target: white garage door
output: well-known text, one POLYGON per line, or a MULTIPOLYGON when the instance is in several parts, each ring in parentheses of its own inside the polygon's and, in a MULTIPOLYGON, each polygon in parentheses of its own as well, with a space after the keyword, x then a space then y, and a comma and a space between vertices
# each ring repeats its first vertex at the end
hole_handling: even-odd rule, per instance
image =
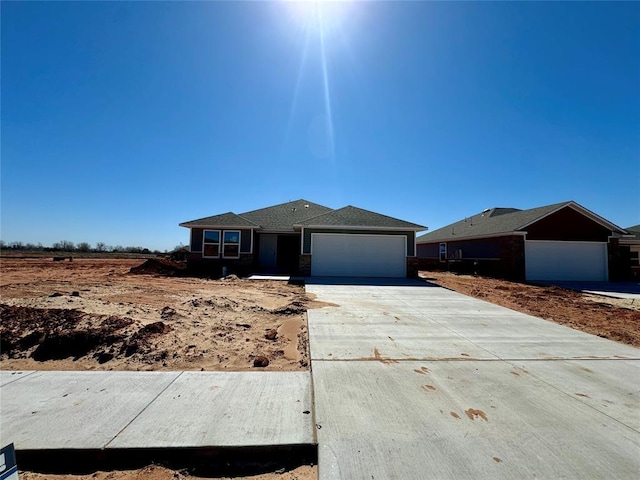
POLYGON ((606 243, 586 242, 525 241, 526 280, 563 280, 586 281, 608 281, 607 248, 606 243))
POLYGON ((402 235, 370 235, 348 234, 312 234, 312 262, 311 275, 316 276, 347 276, 370 277, 397 277, 402 278, 406 276, 406 237, 402 235))

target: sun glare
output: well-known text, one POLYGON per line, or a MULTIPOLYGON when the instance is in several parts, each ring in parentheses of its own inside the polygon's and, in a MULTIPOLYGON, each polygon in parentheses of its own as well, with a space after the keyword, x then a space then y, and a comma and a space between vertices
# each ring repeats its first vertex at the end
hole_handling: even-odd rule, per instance
POLYGON ((314 0, 285 0, 292 22, 295 26, 314 31, 326 35, 339 28, 347 17, 351 2, 344 0, 326 0, 322 1, 314 0))
POLYGON ((291 23, 289 27, 304 31, 305 41, 302 56, 301 66, 297 79, 285 138, 288 135, 298 100, 302 70, 307 60, 310 42, 318 42, 319 50, 319 56, 318 60, 321 70, 321 77, 322 91, 318 92, 322 99, 325 110, 314 118, 309 127, 310 136, 313 140, 310 149, 315 156, 321 158, 328 158, 335 162, 335 138, 328 62, 327 43, 333 33, 337 33, 343 26, 343 22, 346 18, 351 2, 345 0, 341 1, 285 0, 291 23), (317 147, 322 144, 322 148, 317 147))

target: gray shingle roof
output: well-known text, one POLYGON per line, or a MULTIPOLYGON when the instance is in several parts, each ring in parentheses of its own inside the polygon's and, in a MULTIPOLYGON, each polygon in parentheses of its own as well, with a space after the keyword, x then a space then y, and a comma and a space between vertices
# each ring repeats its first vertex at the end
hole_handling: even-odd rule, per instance
POLYGON ((635 235, 636 240, 640 240, 640 224, 638 225, 632 226, 625 229, 629 234, 634 235, 635 235))
POLYGON ((533 222, 550 213, 575 202, 568 201, 526 210, 522 210, 511 208, 497 208, 489 209, 428 233, 417 238, 417 243, 428 243, 440 241, 451 241, 470 237, 495 235, 518 231, 533 222))
POLYGON ((266 230, 293 231, 295 226, 313 225, 336 226, 408 229, 418 231, 425 230, 426 227, 355 207, 349 206, 336 210, 301 199, 298 200, 239 214, 231 212, 181 223, 180 225, 188 228, 201 227, 236 227, 261 228, 266 230))
POLYGON ((316 217, 308 219, 300 223, 302 226, 339 226, 383 228, 387 228, 408 229, 418 231, 425 230, 426 227, 374 212, 351 206, 347 206, 340 209, 331 211, 316 217))
POLYGON ((285 203, 244 213, 240 215, 265 229, 280 230, 293 230, 293 225, 299 224, 308 218, 314 217, 332 211, 330 208, 302 199, 285 203))
POLYGON ((257 227, 257 225, 247 219, 232 212, 212 216, 181 223, 180 226, 189 227, 219 227, 223 226, 230 227, 257 227))

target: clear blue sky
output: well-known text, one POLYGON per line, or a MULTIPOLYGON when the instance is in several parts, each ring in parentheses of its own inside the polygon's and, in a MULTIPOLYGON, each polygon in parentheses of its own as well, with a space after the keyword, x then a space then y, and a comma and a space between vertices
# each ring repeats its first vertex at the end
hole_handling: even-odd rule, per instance
POLYGON ((345 2, 315 5, 286 2, 1 2, 1 155, 1 239, 49 245, 59 240, 141 246, 163 250, 188 241, 188 230, 176 226, 179 222, 230 211, 241 212, 301 198, 335 208, 349 204, 436 228, 493 206, 529 208, 571 199, 622 227, 640 223, 640 2, 542 3, 345 2))

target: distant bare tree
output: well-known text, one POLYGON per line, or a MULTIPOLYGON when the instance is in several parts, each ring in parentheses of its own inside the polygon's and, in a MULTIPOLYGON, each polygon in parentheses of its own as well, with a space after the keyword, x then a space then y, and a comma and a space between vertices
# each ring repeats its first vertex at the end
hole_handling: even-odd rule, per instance
POLYGON ((91 249, 91 245, 87 242, 79 242, 76 247, 77 251, 82 252, 89 252, 91 249))
POLYGON ((75 245, 72 241, 62 240, 64 241, 57 242, 52 245, 53 250, 67 251, 71 251, 75 250, 75 245))
POLYGON ((105 243, 103 242, 99 242, 97 243, 96 244, 95 251, 99 252, 103 252, 106 251, 107 247, 105 243))

